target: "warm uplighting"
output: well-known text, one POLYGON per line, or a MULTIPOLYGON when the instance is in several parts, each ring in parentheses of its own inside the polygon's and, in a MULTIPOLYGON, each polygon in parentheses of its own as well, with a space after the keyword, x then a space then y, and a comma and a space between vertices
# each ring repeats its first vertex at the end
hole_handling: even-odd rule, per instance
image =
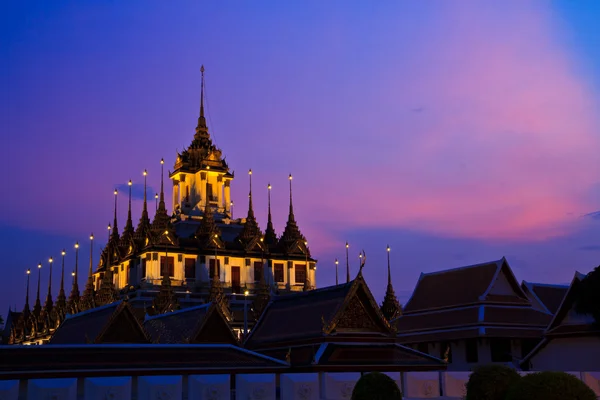
POLYGON ((32 272, 30 270, 29 268, 26 272, 28 275, 32 272))
POLYGON ((130 179, 128 183, 129 186, 132 186, 132 180, 130 179))
POLYGON ((114 194, 117 195, 118 193, 118 191, 115 187, 114 192, 114 194))
POLYGON ((42 268, 42 264, 40 262, 38 265, 38 269, 41 269, 42 268))
POLYGON ((269 182, 268 186, 268 190, 271 190, 271 186, 269 182))
POLYGON ((247 290, 245 290, 244 295, 247 296, 249 295, 249 291, 247 290))
POLYGON ((218 235, 216 234, 213 236, 216 238, 218 238, 218 235))
POLYGON ((210 166, 207 165, 206 168, 208 171, 210 168, 210 166))
POLYGON ((338 259, 335 259, 335 262, 336 266, 340 264, 339 263, 338 259))
POLYGON ((158 199, 159 195, 158 197, 158 193, 155 194, 155 199, 158 199))
POLYGON ((349 248, 349 243, 348 245, 347 241, 345 247, 348 248, 349 248))
POLYGON ((72 272, 71 276, 72 275, 74 278, 75 276, 75 272, 72 272))
POLYGON ((388 244, 387 248, 387 252, 390 252, 390 248, 388 244))
POLYGON ((112 229, 110 224, 109 223, 107 228, 109 232, 111 229, 112 229))
POLYGON ((289 174, 289 180, 292 180, 292 176, 293 175, 289 174))
POLYGON ((162 157, 160 162, 162 166, 163 163, 164 165, 164 160, 162 157))
POLYGON ((164 233, 166 235, 168 235, 169 232, 167 231, 169 230, 165 230, 164 233))
POLYGON ((144 176, 148 175, 147 174, 147 170, 144 170, 143 173, 144 176))
POLYGON ((249 170, 248 174, 251 175, 252 175, 252 169, 249 169, 249 170))
POLYGON ((260 239, 260 242, 263 242, 264 240, 264 239, 262 236, 260 239))
POLYGON ((75 249, 78 249, 79 245, 77 241, 75 245, 74 244, 75 249))
POLYGON ((52 263, 53 262, 53 258, 51 256, 49 259, 49 263, 52 263))
POLYGON ((90 240, 93 240, 94 239, 94 235, 92 233, 90 236, 90 240))

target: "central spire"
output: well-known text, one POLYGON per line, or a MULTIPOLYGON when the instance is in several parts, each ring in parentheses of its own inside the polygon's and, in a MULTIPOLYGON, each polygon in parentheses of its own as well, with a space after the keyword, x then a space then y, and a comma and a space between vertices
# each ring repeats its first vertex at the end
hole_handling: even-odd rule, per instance
POLYGON ((204 72, 205 70, 203 64, 200 69, 201 75, 201 85, 200 108, 200 114, 198 120, 198 124, 196 128, 196 135, 204 136, 208 134, 208 129, 206 124, 206 120, 204 114, 204 72))
POLYGON ((133 237, 134 231, 132 220, 131 208, 132 188, 132 180, 129 180, 128 183, 129 188, 128 211, 128 215, 126 225, 124 229, 123 234, 120 241, 120 246, 124 248, 128 247, 131 238, 133 237))
POLYGON ((402 315, 402 307, 399 302, 395 294, 392 284, 391 278, 390 255, 390 248, 388 244, 387 249, 387 265, 388 279, 386 293, 382 304, 380 309, 385 318, 389 321, 398 317, 402 315))

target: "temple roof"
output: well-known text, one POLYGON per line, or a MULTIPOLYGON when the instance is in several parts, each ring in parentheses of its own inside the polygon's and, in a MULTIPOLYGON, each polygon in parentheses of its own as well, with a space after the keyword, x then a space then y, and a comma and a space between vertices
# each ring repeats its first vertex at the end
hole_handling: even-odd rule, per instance
POLYGON ((549 313, 554 314, 558 309, 569 287, 568 285, 557 285, 537 283, 523 281, 521 285, 524 291, 540 303, 549 313))
POLYGON ((253 348, 258 348, 267 344, 297 342, 326 336, 343 332, 355 332, 368 333, 383 336, 391 334, 392 330, 380 311, 363 279, 360 273, 356 279, 348 283, 304 292, 273 296, 254 328, 246 340, 246 346, 253 348))
POLYGON ((520 304, 527 305, 529 301, 516 280, 506 260, 503 258, 496 261, 482 263, 459 268, 430 273, 422 273, 411 297, 403 309, 404 314, 432 309, 453 307, 479 303, 483 301, 520 304), (491 288, 502 271, 513 288, 513 293, 507 296, 499 295, 490 293, 491 288))
POLYGON ((93 308, 77 314, 69 314, 53 335, 50 344, 80 344, 103 343, 147 343, 148 339, 145 332, 138 322, 127 303, 122 301, 118 301, 104 306, 93 308))
POLYGON ((212 303, 202 305, 188 308, 151 317, 146 317, 143 325, 154 343, 168 344, 185 343, 197 343, 202 337, 203 330, 214 330, 222 337, 214 343, 224 343, 237 344, 237 341, 226 320, 219 307, 212 303))
POLYGON ((404 315, 392 321, 397 330, 399 339, 404 343, 453 340, 462 338, 481 337, 540 337, 551 318, 551 314, 544 310, 534 307, 516 280, 506 260, 503 258, 497 261, 484 263, 428 274, 422 274, 411 298, 404 309, 404 315))

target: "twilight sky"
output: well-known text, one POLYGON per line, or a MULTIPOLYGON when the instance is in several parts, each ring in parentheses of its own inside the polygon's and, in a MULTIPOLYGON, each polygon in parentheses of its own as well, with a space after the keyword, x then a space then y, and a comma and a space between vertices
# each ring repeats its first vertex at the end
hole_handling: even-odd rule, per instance
MULTIPOLYGON (((600 1, 382 1, 229 1, 225 2, 103 1, 90 2, 9 0, 0 6, 0 144, 3 175, 0 214, 1 251, 0 315, 6 315, 7 306, 23 307, 26 269, 43 260, 42 297, 46 294, 49 255, 59 260, 61 248, 67 248, 66 269, 70 273, 74 266, 73 245, 77 239, 83 246, 80 268, 88 262, 90 231, 96 233, 95 263, 106 237, 106 224, 112 221, 113 189, 132 179, 139 184, 145 167, 153 190, 159 189, 161 156, 171 168, 177 151, 190 144, 199 109, 200 65, 205 64, 209 131, 236 173, 233 189, 235 217, 247 212, 247 169, 253 169, 256 214, 263 230, 266 224, 266 184, 271 182, 275 227, 281 234, 287 215, 287 174, 294 174, 294 199, 297 221, 319 263, 317 286, 334 284, 334 258, 344 259, 344 241, 350 241, 352 276, 357 272, 359 250, 367 251, 366 278, 379 302, 385 293, 385 245, 392 246, 393 283, 402 303, 406 301, 421 273, 507 257, 518 279, 552 283, 569 283, 575 270, 587 272, 600 263, 600 202, 600 1)), ((126 191, 119 196, 119 229, 125 225, 126 191)), ((138 221, 142 203, 134 202, 134 224, 138 221)), ((53 284, 56 297, 60 275, 55 266, 53 284)))

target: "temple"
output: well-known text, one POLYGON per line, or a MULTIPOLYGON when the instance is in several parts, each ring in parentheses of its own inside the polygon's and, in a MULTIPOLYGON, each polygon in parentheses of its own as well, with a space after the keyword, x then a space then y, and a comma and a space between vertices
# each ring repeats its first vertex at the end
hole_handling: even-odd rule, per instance
POLYGON ((160 193, 154 217, 150 220, 146 181, 148 172, 144 169, 144 199, 142 213, 135 228, 131 210, 131 179, 129 183, 128 215, 123 230, 119 232, 117 216, 117 190, 115 190, 113 223, 109 225, 107 243, 95 268, 93 260, 94 235, 90 235, 90 256, 85 287, 81 294, 76 278, 79 274, 79 244, 75 247, 76 258, 72 289, 67 299, 64 287, 64 253, 60 293, 54 305, 49 289, 44 307, 40 303, 39 272, 36 302, 31 310, 29 304, 29 288, 24 312, 10 312, 11 330, 9 343, 40 344, 49 342, 55 329, 66 316, 126 299, 133 313, 142 324, 146 315, 155 315, 212 302, 220 307, 221 314, 227 319, 236 335, 241 335, 243 326, 252 325, 272 294, 311 290, 316 287, 316 260, 311 256, 307 240, 300 230, 294 214, 292 191, 292 175, 288 175, 289 189, 289 212, 284 230, 279 236, 273 228, 270 199, 271 184, 267 186, 269 196, 267 230, 262 231, 255 216, 252 192, 252 169, 248 173, 248 208, 245 218, 232 218, 231 188, 234 177, 220 149, 213 143, 204 115, 204 67, 202 67, 200 110, 194 135, 189 146, 177 154, 172 173, 168 172, 169 184, 164 181, 164 160, 160 160, 161 174, 160 193), (244 307, 250 308, 251 319, 244 321, 242 315, 244 307), (167 197, 172 198, 172 212, 167 211, 167 197), (171 197, 165 192, 165 186, 172 189, 171 197))

